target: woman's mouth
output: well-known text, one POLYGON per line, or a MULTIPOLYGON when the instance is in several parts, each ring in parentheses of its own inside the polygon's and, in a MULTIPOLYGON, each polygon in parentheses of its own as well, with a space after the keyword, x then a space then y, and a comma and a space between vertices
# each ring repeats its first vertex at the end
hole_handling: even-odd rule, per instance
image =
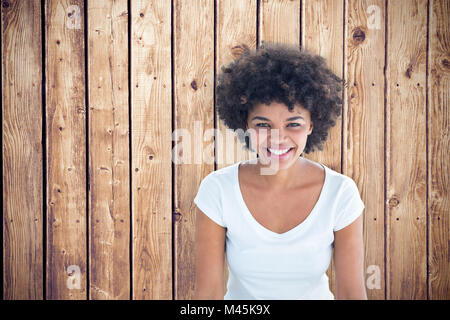
POLYGON ((290 156, 295 148, 293 147, 285 149, 276 149, 266 148, 266 150, 268 157, 275 159, 281 160, 286 158, 290 156))

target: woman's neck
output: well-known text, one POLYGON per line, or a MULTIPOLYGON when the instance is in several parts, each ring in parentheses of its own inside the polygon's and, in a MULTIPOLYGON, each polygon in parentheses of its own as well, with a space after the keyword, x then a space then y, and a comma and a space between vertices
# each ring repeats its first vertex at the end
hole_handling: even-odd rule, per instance
POLYGON ((253 174, 259 176, 255 179, 258 179, 261 186, 268 190, 276 191, 279 190, 293 189, 306 180, 307 176, 307 167, 306 160, 300 156, 299 159, 290 166, 286 168, 271 168, 270 166, 262 164, 259 158, 257 160, 253 169, 253 174))

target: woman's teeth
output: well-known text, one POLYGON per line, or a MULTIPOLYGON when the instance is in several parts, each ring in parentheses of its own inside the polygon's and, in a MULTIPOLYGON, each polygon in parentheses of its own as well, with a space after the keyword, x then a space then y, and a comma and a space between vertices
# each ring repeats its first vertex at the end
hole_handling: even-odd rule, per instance
POLYGON ((284 154, 290 150, 292 148, 284 149, 280 149, 280 150, 268 148, 268 150, 272 153, 276 155, 280 155, 284 154))

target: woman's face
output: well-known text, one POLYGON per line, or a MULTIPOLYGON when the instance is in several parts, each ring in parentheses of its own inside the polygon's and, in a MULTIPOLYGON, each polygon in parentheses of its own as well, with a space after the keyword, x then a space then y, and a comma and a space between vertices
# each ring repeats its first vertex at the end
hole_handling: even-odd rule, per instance
POLYGON ((310 116, 310 112, 302 107, 298 104, 295 105, 293 111, 289 111, 285 104, 277 102, 273 102, 269 105, 265 105, 264 103, 256 104, 253 109, 249 114, 247 121, 247 130, 251 129, 250 134, 251 145, 253 149, 257 148, 256 150, 263 164, 269 164, 278 162, 279 169, 290 167, 300 157, 306 145, 308 135, 311 134, 313 127, 310 116), (281 153, 287 150, 287 152, 281 153))

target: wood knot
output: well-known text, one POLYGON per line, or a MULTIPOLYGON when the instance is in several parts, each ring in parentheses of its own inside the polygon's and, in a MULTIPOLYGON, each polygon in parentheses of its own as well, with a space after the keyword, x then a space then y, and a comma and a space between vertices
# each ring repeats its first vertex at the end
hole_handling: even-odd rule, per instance
POLYGON ((197 84, 195 80, 194 79, 191 83, 191 87, 196 91, 198 89, 197 84))
POLYGON ((81 106, 77 106, 76 108, 76 112, 80 114, 85 114, 85 108, 81 106))
POLYGON ((10 6, 10 3, 6 1, 5 0, 2 4, 2 7, 6 9, 7 8, 10 6))
POLYGON ((396 198, 394 197, 390 199, 388 203, 389 204, 389 208, 397 207, 399 204, 399 200, 396 198))
POLYGON ((237 45, 232 47, 231 49, 231 53, 233 57, 233 58, 237 58, 245 51, 249 49, 249 47, 247 45, 243 44, 239 45, 237 45))
POLYGON ((450 61, 448 59, 444 58, 442 61, 442 64, 445 68, 450 69, 450 61))
POLYGON ((358 27, 354 29, 353 34, 353 40, 358 43, 362 43, 365 39, 365 32, 359 27, 358 27))
POLYGON ((405 73, 405 75, 409 78, 411 78, 411 74, 413 69, 413 66, 410 64, 407 69, 405 73))
POLYGON ((182 214, 180 212, 176 211, 174 211, 173 214, 173 219, 176 223, 177 222, 181 221, 182 218, 182 214))

